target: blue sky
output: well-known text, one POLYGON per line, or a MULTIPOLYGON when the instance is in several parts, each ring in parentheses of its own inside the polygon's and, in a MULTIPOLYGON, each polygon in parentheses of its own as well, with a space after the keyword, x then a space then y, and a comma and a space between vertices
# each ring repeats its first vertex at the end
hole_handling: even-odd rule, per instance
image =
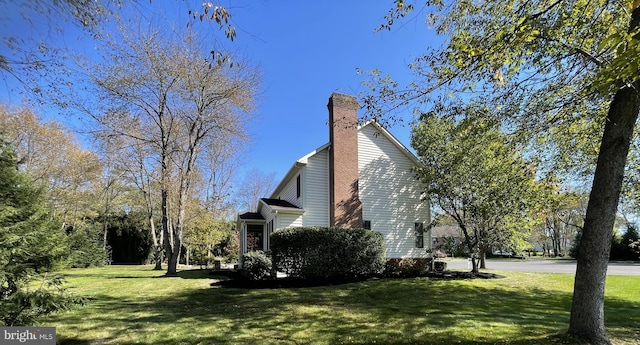
MULTIPOLYGON (((276 180, 280 180, 295 161, 328 141, 327 111, 326 104, 332 92, 356 95, 367 90, 361 83, 366 77, 357 74, 356 69, 370 70, 377 68, 403 82, 409 82, 410 71, 405 67, 412 58, 421 54, 436 41, 434 32, 428 29, 423 18, 418 15, 415 19, 395 27, 393 31, 373 32, 394 2, 390 1, 263 1, 229 2, 228 6, 232 14, 234 26, 238 32, 235 41, 223 43, 259 67, 263 76, 262 90, 256 112, 256 121, 248 126, 253 139, 244 158, 243 170, 258 169, 266 174, 275 173, 276 180)), ((188 3, 154 0, 150 6, 156 10, 177 14, 180 21, 187 23, 189 5, 198 10, 200 0, 188 3)), ((13 89, 13 81, 5 79, 0 82, 0 100, 17 104, 21 98, 19 91, 13 89)), ((6 15, 1 15, 3 35, 24 32, 25 26, 16 24, 6 15)), ((389 130, 404 144, 409 147, 409 127, 397 126, 389 130)), ((70 36, 64 41, 76 44, 70 36)), ((74 31, 70 30, 64 32, 68 37, 74 31)), ((55 117, 54 111, 46 116, 55 117)))
MULTIPOLYGON (((391 5, 391 1, 271 1, 255 3, 233 13, 240 29, 236 42, 238 52, 245 52, 250 58, 261 66, 264 78, 264 93, 258 113, 260 120, 253 128, 255 143, 248 155, 248 164, 266 172, 275 171, 278 179, 283 176, 295 160, 310 152, 328 141, 327 104, 330 93, 335 92, 357 95, 367 89, 361 84, 365 77, 356 74, 356 68, 367 70, 378 68, 397 78, 404 78, 409 75, 406 65, 411 61, 411 57, 423 53, 430 43, 429 32, 423 20, 416 20, 391 32, 374 32, 391 5)), ((390 130, 400 141, 409 147, 409 128, 396 126, 390 130)))

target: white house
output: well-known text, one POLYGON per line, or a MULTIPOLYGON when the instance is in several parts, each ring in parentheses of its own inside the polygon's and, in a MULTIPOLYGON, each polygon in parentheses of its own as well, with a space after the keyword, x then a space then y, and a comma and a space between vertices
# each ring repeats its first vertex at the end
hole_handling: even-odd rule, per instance
POLYGON ((425 229, 430 222, 430 204, 423 198, 422 189, 413 169, 420 164, 417 158, 384 128, 373 120, 358 126, 357 119, 358 103, 354 96, 333 93, 329 99, 329 142, 297 160, 271 195, 259 201, 258 210, 238 215, 238 228, 240 232, 240 255, 251 250, 270 250, 269 236, 276 229, 291 227, 331 226, 370 229, 383 233, 387 258, 414 258, 429 257, 427 250, 431 248, 430 236, 425 229))

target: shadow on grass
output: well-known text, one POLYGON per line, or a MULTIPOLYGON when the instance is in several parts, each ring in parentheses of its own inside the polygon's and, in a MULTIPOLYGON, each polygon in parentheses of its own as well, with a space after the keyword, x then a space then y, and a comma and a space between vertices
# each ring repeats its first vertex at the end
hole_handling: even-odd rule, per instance
MULTIPOLYGON (((74 313, 60 314, 55 320, 75 334, 95 334, 106 333, 108 338, 88 342, 82 339, 59 337, 59 344, 115 343, 172 344, 305 344, 310 343, 333 344, 338 343, 367 344, 371 343, 396 345, 415 344, 483 344, 506 343, 519 345, 532 344, 571 344, 570 340, 557 334, 564 332, 568 324, 571 294, 535 288, 513 289, 497 285, 470 284, 464 281, 443 281, 423 279, 388 279, 335 286, 291 289, 251 290, 223 288, 180 290, 171 296, 141 299, 134 296, 116 299, 106 295, 97 295, 91 303, 92 314, 74 313)), ((606 299, 607 313, 624 313, 626 318, 616 319, 612 328, 622 330, 615 337, 633 336, 625 333, 640 323, 639 304, 624 300, 606 299)), ((181 271, 185 279, 203 279, 201 270, 181 271)))
POLYGON ((155 278, 171 278, 178 277, 184 279, 210 279, 213 277, 209 274, 211 270, 207 269, 190 269, 186 270, 179 270, 176 275, 170 276, 166 275, 162 275, 155 278))
POLYGON ((141 275, 125 275, 109 273, 110 272, 102 273, 87 273, 65 272, 62 276, 69 278, 90 278, 113 279, 130 279, 153 278, 170 278, 179 277, 185 279, 211 279, 210 270, 204 269, 197 269, 181 270, 174 276, 167 276, 165 272, 160 270, 154 270, 151 269, 147 270, 141 270, 141 275))

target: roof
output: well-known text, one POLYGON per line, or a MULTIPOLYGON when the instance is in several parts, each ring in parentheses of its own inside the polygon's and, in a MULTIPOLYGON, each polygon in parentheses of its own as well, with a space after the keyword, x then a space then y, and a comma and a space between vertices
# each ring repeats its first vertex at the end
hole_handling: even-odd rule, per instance
POLYGON ((261 211, 263 206, 272 212, 279 212, 291 214, 304 214, 305 210, 287 201, 279 199, 265 198, 261 198, 258 207, 258 211, 261 211))
POLYGON ((238 217, 243 220, 264 220, 264 218, 260 213, 250 212, 245 212, 247 213, 240 214, 238 217))
POLYGON ((300 209, 300 208, 296 206, 285 200, 278 199, 262 198, 261 200, 265 202, 267 205, 272 206, 287 208, 291 208, 300 209))

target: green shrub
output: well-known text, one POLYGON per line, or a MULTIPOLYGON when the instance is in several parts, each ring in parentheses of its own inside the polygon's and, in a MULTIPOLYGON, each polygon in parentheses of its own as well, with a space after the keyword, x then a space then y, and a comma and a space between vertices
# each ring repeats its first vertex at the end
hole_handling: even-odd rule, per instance
POLYGON ((385 261, 383 237, 380 233, 364 229, 354 229, 315 227, 309 228, 290 228, 277 230, 270 237, 273 262, 276 269, 292 277, 306 279, 350 279, 368 277, 382 273, 385 261))
POLYGON ((389 277, 415 277, 420 276, 426 273, 430 270, 430 259, 426 258, 404 258, 402 259, 394 258, 386 260, 384 272, 384 276, 389 277))
POLYGON ((272 266, 272 261, 264 252, 260 251, 250 251, 252 252, 245 253, 242 257, 242 267, 241 274, 246 278, 254 281, 258 280, 262 280, 266 278, 270 275, 272 266))
POLYGON ((72 268, 84 268, 94 266, 102 266, 105 262, 107 256, 101 242, 101 231, 103 230, 93 226, 89 226, 82 229, 68 229, 68 240, 71 248, 67 265, 72 268))

